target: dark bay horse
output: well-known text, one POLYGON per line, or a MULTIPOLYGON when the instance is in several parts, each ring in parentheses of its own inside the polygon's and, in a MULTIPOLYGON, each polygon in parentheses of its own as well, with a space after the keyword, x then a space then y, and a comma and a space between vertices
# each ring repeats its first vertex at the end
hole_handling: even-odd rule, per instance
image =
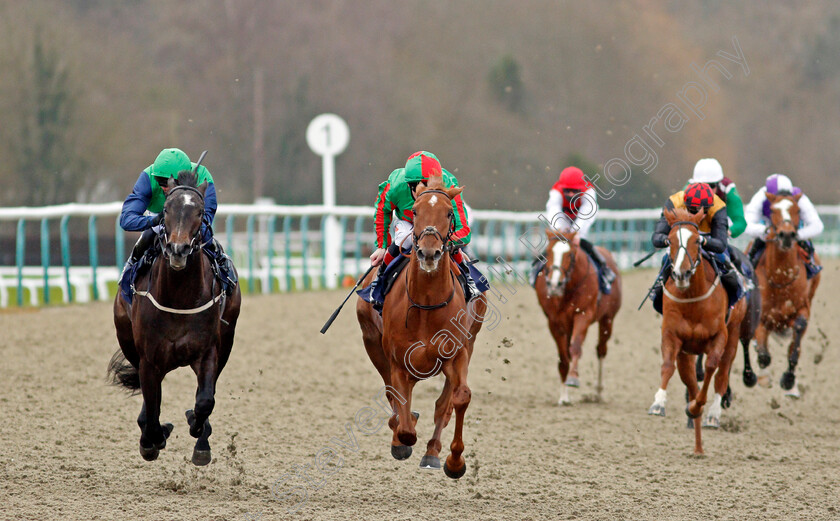
POLYGON ((607 353, 607 343, 612 333, 614 319, 621 306, 621 280, 617 266, 611 254, 605 248, 597 247, 616 276, 610 295, 599 294, 598 272, 587 255, 575 242, 575 233, 563 234, 549 230, 547 234, 549 241, 546 254, 546 267, 537 278, 535 286, 539 303, 548 319, 550 331, 556 343, 559 357, 558 367, 561 383, 560 405, 570 405, 568 387, 579 387, 578 363, 581 355, 581 348, 590 325, 598 323, 598 376, 597 393, 600 398, 603 388, 603 361, 607 353))
MULTIPOLYGON (((461 187, 445 188, 440 176, 432 176, 426 186, 422 183, 417 187, 414 208, 413 251, 408 265, 396 280, 385 300, 381 318, 370 304, 359 298, 356 309, 367 353, 385 383, 388 397, 394 412, 389 422, 393 435, 391 446, 392 456, 399 460, 408 458, 417 439, 415 427, 418 417, 410 412, 412 391, 417 382, 443 373, 445 380, 442 392, 436 402, 434 418, 435 429, 420 464, 421 468, 440 469, 441 436, 454 410, 456 417, 455 433, 443 469, 448 478, 459 479, 466 471, 463 436, 464 416, 471 399, 471 391, 467 383, 468 368, 476 336, 484 319, 487 303, 483 294, 468 305, 455 277, 459 270, 451 260, 449 239, 454 219, 451 200, 461 192, 461 187)), ((371 273, 364 284, 369 284, 375 273, 371 273)))
MULTIPOLYGON (((711 380, 715 377, 715 397, 709 413, 719 421, 722 397, 728 387, 729 371, 736 352, 741 323, 746 313, 746 300, 741 298, 727 315, 729 304, 727 295, 711 263, 701 255, 699 244, 699 224, 705 216, 702 212, 694 215, 683 209, 665 210, 665 216, 671 228, 669 236, 672 273, 664 287, 661 345, 662 359, 660 388, 647 414, 664 416, 667 385, 676 368, 688 389, 689 397, 686 413, 690 418, 697 418, 702 414, 711 380), (699 390, 695 368, 695 356, 705 354, 705 377, 699 390)), ((695 420, 695 454, 702 454, 701 423, 695 420)))
POLYGON ((197 187, 194 172, 179 172, 177 180, 170 178, 164 207, 163 234, 160 239, 163 252, 154 262, 148 272, 140 275, 135 283, 136 292, 132 304, 128 304, 119 290, 114 305, 114 322, 121 351, 116 352, 108 368, 114 383, 142 393, 143 405, 137 421, 141 429, 140 454, 148 461, 155 460, 173 428, 172 424, 160 425, 161 384, 166 374, 179 367, 190 366, 197 375, 198 385, 194 410, 187 411, 190 434, 197 439, 192 458, 194 465, 207 465, 211 459, 209 440, 211 427, 208 419, 214 407, 216 382, 228 359, 233 344, 235 327, 240 309, 241 296, 238 285, 227 299, 221 286, 215 279, 208 258, 202 251, 201 232, 206 182, 197 187))
MULTIPOLYGON (((767 343, 768 333, 788 334, 792 329, 793 337, 788 349, 788 369, 782 375, 780 384, 788 396, 795 398, 800 396, 795 374, 795 370, 799 359, 802 339, 805 334, 810 316, 811 303, 820 281, 820 273, 809 280, 806 275, 805 260, 797 244, 796 235, 799 224, 799 211, 798 202, 802 194, 783 195, 767 193, 771 207, 770 224, 766 241, 766 249, 756 268, 762 303, 761 319, 755 334, 759 368, 759 385, 770 387, 768 367, 771 359, 767 343)), ((820 259, 815 253, 815 259, 818 264, 820 259)))

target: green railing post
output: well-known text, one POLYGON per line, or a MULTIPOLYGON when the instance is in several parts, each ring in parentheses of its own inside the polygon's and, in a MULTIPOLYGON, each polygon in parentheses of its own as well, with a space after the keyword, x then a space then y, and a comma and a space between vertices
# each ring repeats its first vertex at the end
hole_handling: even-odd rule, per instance
POLYGON ((286 291, 288 292, 292 290, 291 263, 291 226, 292 216, 288 215, 283 218, 284 241, 285 271, 286 291))
POLYGON ((309 215, 303 215, 300 221, 301 238, 302 248, 302 267, 303 269, 302 274, 304 289, 309 290, 311 287, 311 282, 308 273, 308 237, 309 215))
POLYGON ((357 216, 355 222, 355 240, 356 244, 355 249, 355 255, 357 271, 355 275, 357 276, 363 272, 362 267, 361 257, 362 247, 362 241, 361 237, 363 232, 364 218, 363 216, 357 216))
POLYGON ((254 234, 255 214, 250 214, 247 219, 246 224, 247 241, 248 265, 248 288, 249 294, 254 294, 254 234))
POLYGON ((338 288, 342 287, 344 274, 345 243, 345 235, 347 226, 348 218, 347 216, 342 216, 340 220, 340 236, 341 240, 338 279, 338 288))
POLYGON ((25 234, 25 219, 20 219, 17 224, 16 243, 16 263, 18 272, 17 301, 19 307, 23 307, 23 286, 22 282, 23 278, 23 268, 25 260, 25 243, 26 239, 25 234))
POLYGON ((124 232, 121 226, 120 227, 119 217, 117 217, 115 225, 115 265, 119 271, 126 260, 124 249, 124 232))
POLYGON ((74 298, 70 278, 70 244, 68 228, 69 215, 64 215, 61 219, 59 224, 60 230, 60 240, 62 264, 64 268, 66 290, 68 298, 68 302, 73 302, 74 298))
POLYGON ((41 220, 40 232, 41 254, 41 258, 43 270, 44 296, 44 304, 50 304, 49 285, 49 266, 50 262, 49 257, 49 229, 48 220, 45 218, 41 220))
POLYGON ((321 244, 321 265, 320 285, 321 289, 326 287, 327 272, 326 274, 327 266, 327 246, 326 229, 328 218, 329 217, 321 215, 320 220, 321 244))
POLYGON ((275 214, 268 217, 267 228, 267 288, 263 288, 263 292, 269 294, 272 292, 272 271, 274 251, 274 239, 276 219, 275 214))
POLYGON ((92 271, 92 292, 94 301, 99 300, 99 293, 97 280, 98 258, 98 250, 96 224, 96 215, 91 215, 89 218, 88 228, 89 240, 89 248, 90 260, 92 271))
POLYGON ((226 247, 227 253, 232 259, 234 254, 233 238, 234 232, 234 215, 231 214, 227 216, 225 223, 226 231, 226 237, 227 243, 226 247))

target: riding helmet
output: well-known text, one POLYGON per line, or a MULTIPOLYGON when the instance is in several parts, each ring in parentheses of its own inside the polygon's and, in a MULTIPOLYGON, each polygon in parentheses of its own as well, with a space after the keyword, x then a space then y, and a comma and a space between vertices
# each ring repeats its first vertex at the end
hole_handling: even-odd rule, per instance
POLYGON ((585 180, 583 171, 579 168, 574 166, 569 166, 562 170, 559 178, 555 186, 561 189, 571 189, 581 191, 587 190, 591 185, 585 180))
POLYGON ((153 176, 167 179, 172 177, 177 178, 179 172, 192 169, 192 165, 187 155, 181 150, 177 148, 169 148, 161 151, 155 160, 148 173, 153 176))
POLYGON ((425 151, 418 151, 411 155, 407 160, 405 167, 405 181, 408 183, 414 183, 424 181, 433 176, 442 176, 442 167, 437 157, 432 153, 425 151))
POLYGON ((713 158, 705 158, 699 160, 694 167, 693 176, 690 182, 703 183, 716 183, 722 181, 724 177, 722 168, 719 162, 713 158))
POLYGON ((709 185, 705 183, 691 183, 686 189, 684 193, 684 202, 687 207, 700 207, 709 208, 714 205, 714 194, 709 185))

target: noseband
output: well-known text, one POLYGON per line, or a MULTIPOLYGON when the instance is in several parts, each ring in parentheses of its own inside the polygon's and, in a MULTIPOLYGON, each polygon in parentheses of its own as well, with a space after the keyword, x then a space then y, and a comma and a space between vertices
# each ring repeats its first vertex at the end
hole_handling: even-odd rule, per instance
MULTIPOLYGON (((426 236, 433 236, 439 239, 442 243, 443 251, 450 252, 452 248, 450 241, 451 234, 453 233, 454 223, 454 214, 449 220, 449 229, 447 235, 443 236, 434 226, 426 226, 420 234, 412 233, 413 239, 413 248, 416 253, 419 249, 418 242, 426 236)), ((440 194, 446 197, 449 202, 450 208, 452 199, 450 197, 446 192, 436 189, 423 191, 418 197, 424 196, 427 194, 440 194)))
MULTIPOLYGON (((172 188, 165 198, 168 199, 178 190, 193 192, 198 196, 201 202, 201 206, 202 224, 204 219, 204 210, 205 202, 204 195, 196 188, 189 186, 179 185, 172 188)), ((189 244, 190 249, 186 256, 192 255, 196 251, 201 249, 206 244, 200 243, 201 229, 201 225, 199 225, 197 232, 192 238, 189 244)), ((169 243, 169 236, 164 218, 163 225, 162 234, 158 236, 161 246, 161 250, 165 258, 169 258, 169 254, 164 246, 169 243)), ((166 208, 164 205, 163 213, 166 214, 166 208)))

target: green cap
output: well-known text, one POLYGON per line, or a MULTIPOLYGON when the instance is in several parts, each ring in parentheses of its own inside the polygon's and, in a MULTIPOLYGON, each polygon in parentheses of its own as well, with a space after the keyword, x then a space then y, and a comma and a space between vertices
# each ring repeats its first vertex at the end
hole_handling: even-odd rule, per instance
POLYGON ((191 170, 192 165, 187 155, 181 150, 177 148, 169 148, 161 151, 150 168, 148 173, 153 176, 164 178, 177 178, 178 172, 186 170, 191 170))
POLYGON ((442 175, 442 169, 439 161, 435 155, 426 151, 420 151, 411 155, 408 159, 405 166, 405 178, 406 182, 410 183, 414 182, 427 181, 429 177, 442 175))

